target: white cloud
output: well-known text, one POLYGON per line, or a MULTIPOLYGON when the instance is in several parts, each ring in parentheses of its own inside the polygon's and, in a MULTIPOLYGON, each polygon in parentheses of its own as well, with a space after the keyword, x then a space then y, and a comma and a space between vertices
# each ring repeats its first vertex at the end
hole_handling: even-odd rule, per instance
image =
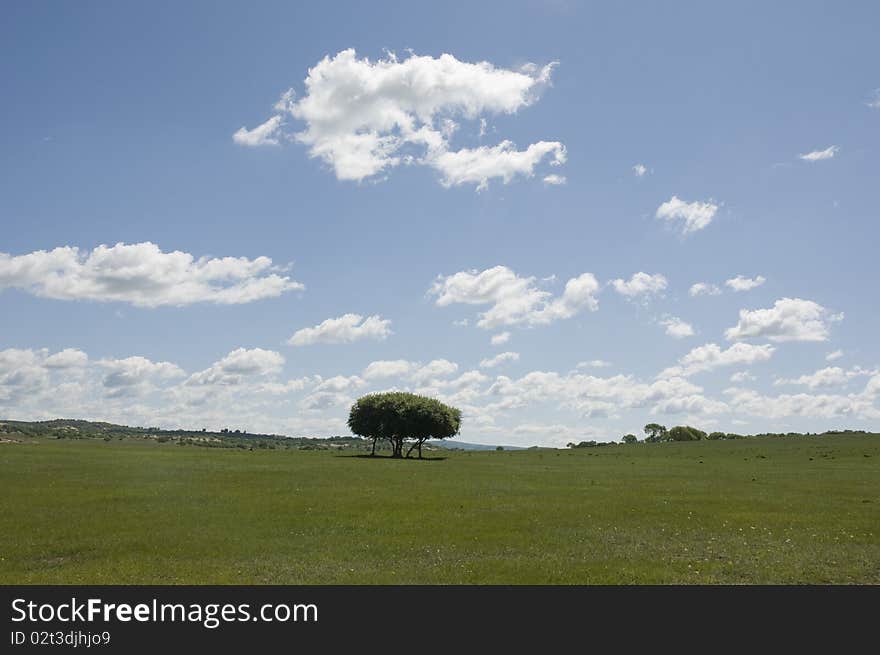
POLYGON ((709 283, 699 282, 692 285, 689 290, 689 296, 694 297, 705 295, 719 295, 723 292, 717 285, 709 283))
POLYGON ((734 373, 730 376, 730 381, 736 383, 740 383, 752 381, 755 381, 757 378, 753 375, 747 371, 742 371, 734 373))
POLYGON ((728 403, 736 413, 757 416, 770 419, 779 419, 789 417, 836 419, 856 417, 876 419, 880 417, 880 412, 873 406, 872 399, 865 394, 860 395, 800 394, 785 394, 777 396, 764 396, 755 391, 741 388, 731 388, 724 391, 728 396, 728 403))
POLYGON ((849 370, 845 370, 839 367, 827 367, 816 371, 811 374, 792 379, 778 379, 773 383, 776 385, 803 385, 813 389, 822 387, 841 386, 845 384, 851 379, 858 376, 871 376, 876 375, 878 371, 867 370, 857 367, 849 370))
POLYGON ((518 361, 520 357, 519 353, 507 351, 499 354, 491 358, 483 359, 480 363, 480 368, 494 368, 504 363, 518 361))
POLYGON ((637 177, 641 177, 645 176, 648 170, 643 164, 638 163, 632 167, 633 172, 637 177))
POLYGON ((670 223, 680 222, 680 227, 683 234, 688 234, 705 228, 711 223, 718 209, 718 205, 711 202, 685 202, 674 195, 670 200, 660 205, 656 212, 656 218, 665 220, 670 223))
POLYGON ((799 155, 799 159, 811 162, 813 162, 830 159, 834 157, 840 149, 837 145, 833 145, 823 150, 819 150, 799 155))
POLYGON ((399 165, 424 165, 440 171, 443 186, 473 183, 482 190, 493 178, 508 182, 516 175, 532 176, 538 163, 552 153, 552 165, 565 162, 565 148, 560 142, 540 141, 518 151, 509 140, 493 146, 452 150, 450 142, 458 127, 457 119, 479 122, 481 138, 486 134, 486 115, 512 115, 535 102, 549 82, 555 63, 540 68, 530 63, 515 70, 499 68, 487 62, 467 63, 445 53, 439 57, 412 55, 402 60, 390 53, 382 60, 358 59, 354 48, 324 58, 308 71, 304 95, 295 102, 290 92, 274 107, 278 113, 261 126, 250 131, 243 128, 233 138, 250 146, 278 143, 285 114, 305 123, 305 129, 291 136, 309 148, 309 154, 331 166, 338 180, 360 180, 378 176, 399 165))
POLYGON ((592 360, 579 362, 575 367, 579 369, 588 368, 602 368, 609 367, 613 364, 607 361, 599 359, 592 360))
MULTIPOLYGON (((565 148, 561 143, 540 141, 521 151, 510 141, 504 141, 496 146, 482 146, 475 148, 463 148, 457 151, 445 151, 434 156, 429 163, 442 174, 441 183, 446 188, 474 182, 478 191, 486 189, 493 178, 500 178, 504 184, 508 184, 513 178, 519 175, 527 177, 533 176, 535 167, 548 156, 552 154, 551 165, 561 165, 565 163, 567 156, 565 148)), ((552 175, 544 178, 545 183, 556 184, 564 183, 564 176, 552 175), (554 178, 556 182, 548 182, 548 178, 554 178)))
POLYGON ((277 374, 281 371, 285 360, 279 352, 257 348, 249 349, 237 348, 204 370, 191 375, 187 381, 188 385, 202 386, 207 385, 233 386, 242 384, 247 377, 254 376, 265 376, 277 374))
POLYGON ((534 277, 520 277, 504 265, 481 271, 464 271, 448 276, 440 276, 429 291, 430 295, 437 296, 436 304, 442 307, 453 303, 476 304, 488 304, 492 306, 480 315, 477 325, 485 329, 493 329, 500 326, 520 324, 533 325, 547 324, 560 319, 570 318, 584 309, 594 311, 599 307, 595 295, 599 289, 599 284, 593 274, 585 273, 568 281, 561 296, 552 299, 552 293, 537 288, 534 277))
POLYGON ((44 364, 47 368, 54 369, 67 369, 84 367, 88 362, 88 355, 79 349, 67 348, 50 356, 46 357, 44 364))
POLYGON ((737 340, 754 337, 767 339, 778 342, 791 341, 827 341, 831 322, 842 320, 843 314, 832 315, 826 308, 812 301, 795 298, 783 298, 775 302, 773 308, 754 310, 740 310, 738 324, 726 330, 725 335, 728 340, 737 340))
POLYGON ((871 94, 869 99, 866 104, 869 108, 880 109, 880 88, 874 90, 871 94))
POLYGON ((555 174, 551 174, 544 177, 543 180, 546 185, 556 186, 563 185, 567 183, 567 177, 555 174))
POLYGON ((692 326, 688 323, 677 317, 672 316, 661 320, 659 322, 665 329, 666 334, 675 338, 682 338, 695 335, 695 333, 692 326))
POLYGON ((242 127, 232 135, 234 142, 240 145, 253 147, 269 145, 279 145, 278 135, 283 124, 283 118, 279 115, 275 115, 259 126, 251 130, 242 127))
POLYGON ((828 353, 825 358, 828 362, 834 361, 840 358, 844 355, 844 351, 839 349, 828 353))
POLYGON ((358 314, 349 313, 340 317, 325 320, 317 326, 300 329, 288 340, 288 344, 295 346, 304 346, 318 343, 335 344, 349 343, 364 339, 383 340, 393 333, 390 329, 391 320, 382 319, 378 314, 366 318, 358 314))
POLYGON ((490 341, 493 346, 507 344, 511 338, 511 334, 508 330, 500 333, 496 334, 491 337, 490 341))
POLYGON ((402 377, 410 373, 413 368, 413 364, 406 360, 381 360, 370 363, 364 370, 362 374, 363 378, 368 380, 381 379, 392 377, 402 377))
POLYGON ((111 390, 111 395, 130 395, 146 390, 152 382, 159 380, 166 380, 184 376, 184 371, 175 364, 163 361, 155 362, 141 356, 132 356, 122 359, 102 359, 97 363, 109 372, 103 378, 103 385, 111 390))
POLYGON ((686 377, 700 372, 712 370, 720 367, 744 364, 748 365, 769 360, 775 350, 775 346, 767 345, 754 345, 743 343, 734 344, 724 351, 716 343, 709 343, 693 349, 679 360, 678 365, 663 370, 658 377, 664 378, 675 377, 686 377))
POLYGON ((726 280, 725 285, 727 286, 736 292, 748 291, 762 285, 767 280, 763 276, 759 275, 754 278, 747 278, 741 275, 738 275, 734 278, 726 280))
POLYGON ((90 252, 81 253, 77 247, 63 247, 16 256, 0 252, 0 288, 17 288, 37 296, 65 300, 119 301, 143 307, 170 305, 181 306, 201 302, 220 304, 240 304, 280 295, 287 291, 304 289, 303 285, 287 277, 273 272, 272 260, 267 257, 253 259, 228 257, 195 259, 191 254, 178 251, 164 253, 152 242, 129 244, 118 243, 113 246, 100 245, 90 252))
POLYGON ((453 374, 459 369, 458 364, 445 359, 436 359, 423 366, 420 367, 412 374, 411 379, 418 384, 426 384, 439 378, 443 378, 453 374))
POLYGON ((661 294, 668 286, 667 279, 661 274, 656 274, 650 275, 643 272, 637 272, 627 281, 619 278, 612 281, 611 283, 614 289, 620 294, 628 298, 645 297, 661 294))

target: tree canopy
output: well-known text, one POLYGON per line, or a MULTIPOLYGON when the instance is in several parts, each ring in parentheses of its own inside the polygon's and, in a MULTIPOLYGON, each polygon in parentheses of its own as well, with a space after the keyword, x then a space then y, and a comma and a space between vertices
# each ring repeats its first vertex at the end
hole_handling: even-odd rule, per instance
POLYGON ((413 442, 406 454, 408 458, 414 449, 418 449, 418 456, 422 458, 422 444, 429 439, 445 439, 459 434, 461 422, 461 411, 432 398, 404 392, 373 393, 361 397, 352 406, 347 424, 354 434, 372 439, 374 456, 377 442, 387 439, 392 449, 392 457, 403 458, 403 446, 406 441, 413 442))

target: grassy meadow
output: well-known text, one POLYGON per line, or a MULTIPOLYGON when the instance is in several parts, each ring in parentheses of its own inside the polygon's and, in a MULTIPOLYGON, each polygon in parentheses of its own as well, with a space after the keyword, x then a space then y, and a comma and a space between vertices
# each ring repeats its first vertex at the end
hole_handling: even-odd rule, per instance
POLYGON ((341 451, 251 450, 184 447, 147 440, 32 440, 21 443, 0 443, 0 584, 330 584, 863 583, 880 584, 880 436, 854 435, 623 445, 583 449, 431 453, 431 461, 371 459, 341 451))

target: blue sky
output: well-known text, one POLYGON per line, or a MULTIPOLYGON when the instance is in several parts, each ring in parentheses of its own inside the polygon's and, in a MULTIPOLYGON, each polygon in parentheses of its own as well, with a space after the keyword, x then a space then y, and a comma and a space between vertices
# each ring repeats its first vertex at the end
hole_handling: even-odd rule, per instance
POLYGON ((615 439, 651 421, 739 432, 877 427, 880 409, 876 255, 880 158, 880 11, 874 3, 598 4, 535 2, 429 7, 400 2, 298 8, 294 3, 92 3, 7 4, 0 26, 3 129, 0 142, 0 416, 21 419, 67 416, 176 427, 237 427, 290 434, 340 434, 352 399, 369 391, 397 388, 429 393, 464 407, 463 440, 522 445, 615 439), (377 140, 365 150, 351 144, 365 136, 377 140), (711 293, 691 295, 697 282, 711 293))

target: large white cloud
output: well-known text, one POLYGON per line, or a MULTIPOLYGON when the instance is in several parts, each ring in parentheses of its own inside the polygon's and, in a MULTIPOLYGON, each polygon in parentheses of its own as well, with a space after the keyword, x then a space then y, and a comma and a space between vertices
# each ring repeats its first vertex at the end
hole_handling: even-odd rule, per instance
POLYGON ((711 202, 686 202, 673 195, 670 200, 661 204, 656 211, 656 218, 678 225, 684 235, 703 229, 709 225, 717 212, 719 206, 711 202))
POLYGON ((289 345, 302 346, 320 343, 335 344, 350 343, 365 339, 383 340, 393 333, 390 328, 391 320, 382 319, 379 315, 373 315, 365 318, 360 314, 349 313, 340 317, 328 319, 316 326, 297 330, 288 341, 289 345))
POLYGON ((462 271, 449 276, 440 276, 428 293, 437 296, 436 305, 441 306, 457 303, 492 306, 481 314, 477 326, 487 329, 508 325, 540 325, 571 317, 585 309, 595 311, 598 307, 596 295, 600 288, 597 279, 589 272, 568 280, 561 295, 553 299, 553 293, 538 288, 535 277, 521 277, 505 266, 498 266, 482 271, 462 271))
POLYGON ((302 284, 274 271, 271 258, 265 257, 250 259, 242 257, 199 258, 182 251, 164 252, 152 242, 134 244, 99 245, 90 252, 82 252, 76 247, 60 247, 47 252, 42 250, 16 256, 0 252, 0 288, 17 288, 41 297, 66 300, 118 301, 144 307, 168 305, 182 306, 202 302, 221 304, 240 304, 280 295, 285 292, 304 289, 302 284))
POLYGON ((309 147, 309 154, 330 166, 339 180, 364 180, 405 164, 426 165, 439 171, 444 186, 472 183, 482 190, 493 178, 508 182, 517 175, 532 176, 537 165, 546 158, 557 165, 565 162, 565 147, 557 141, 538 141, 519 151, 509 140, 493 146, 453 149, 450 142, 461 120, 479 122, 480 137, 485 134, 486 116, 511 115, 535 102, 549 82, 555 62, 541 68, 530 63, 515 70, 500 68, 488 62, 466 63, 447 53, 438 57, 413 55, 401 60, 391 53, 383 59, 358 58, 354 49, 346 49, 332 56, 326 56, 307 72, 304 95, 295 102, 289 90, 275 106, 276 114, 252 131, 242 127, 233 137, 241 145, 275 145, 284 137, 283 124, 287 115, 305 124, 305 128, 290 136, 309 147))
POLYGON ((832 314, 829 310, 815 302, 796 298, 783 298, 776 301, 772 308, 753 310, 740 310, 737 325, 724 331, 727 340, 739 340, 747 338, 760 338, 778 342, 791 341, 824 341, 828 339, 831 323, 842 320, 843 314, 832 314))
POLYGON ((666 369, 660 373, 659 377, 663 378, 674 377, 686 377, 700 372, 712 370, 719 367, 737 365, 748 365, 768 360, 775 350, 774 346, 767 344, 761 346, 744 343, 737 343, 724 350, 715 343, 709 343, 693 349, 679 360, 678 365, 666 369))

